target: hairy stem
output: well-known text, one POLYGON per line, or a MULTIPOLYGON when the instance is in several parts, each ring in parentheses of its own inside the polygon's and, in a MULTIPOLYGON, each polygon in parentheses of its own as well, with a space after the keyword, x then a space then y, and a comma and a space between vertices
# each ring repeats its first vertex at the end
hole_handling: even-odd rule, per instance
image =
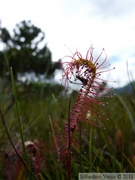
POLYGON ((68 114, 68 152, 69 152, 67 156, 67 161, 68 175, 68 180, 72 179, 71 178, 71 147, 70 134, 70 111, 71 101, 71 97, 69 101, 68 114))

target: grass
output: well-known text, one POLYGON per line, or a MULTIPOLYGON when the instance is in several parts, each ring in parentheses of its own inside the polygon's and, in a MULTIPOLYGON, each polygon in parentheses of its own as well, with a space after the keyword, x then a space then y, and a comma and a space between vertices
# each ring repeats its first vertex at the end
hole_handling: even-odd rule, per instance
MULTIPOLYGON (((47 179, 49 180, 54 179, 58 180, 67 178, 68 176, 66 166, 59 162, 59 142, 62 130, 61 124, 68 119, 69 100, 70 96, 64 97, 59 94, 59 88, 47 87, 41 88, 37 87, 34 89, 35 86, 28 91, 22 91, 22 87, 15 84, 12 76, 12 86, 9 84, 9 89, 5 89, 1 94, 1 105, 4 121, 5 122, 10 136, 15 148, 19 153, 25 164, 26 162, 26 168, 23 164, 19 169, 16 165, 21 164, 16 153, 10 143, 4 128, 2 121, 0 121, 0 179, 8 177, 13 174, 14 179, 47 179), (24 145, 28 141, 32 143, 28 146, 24 145), (13 170, 17 167, 18 169, 18 174, 13 170), (36 165, 40 166, 40 171, 35 167, 36 165), (8 169, 7 165, 8 163, 12 169, 8 169), (13 102, 12 94, 15 97, 13 102), (26 172, 23 177, 22 172, 26 172)), ((117 96, 107 99, 109 103, 105 110, 108 114, 109 120, 102 121, 103 126, 104 128, 89 126, 86 124, 81 123, 80 127, 81 129, 81 135, 76 137, 79 143, 78 146, 72 146, 71 161, 71 179, 77 179, 79 172, 135 172, 135 134, 133 126, 135 114, 133 107, 129 100, 135 100, 135 95, 124 95, 119 97, 117 96)), ((71 97, 71 107, 73 106, 76 96, 76 92, 74 92, 71 97)))

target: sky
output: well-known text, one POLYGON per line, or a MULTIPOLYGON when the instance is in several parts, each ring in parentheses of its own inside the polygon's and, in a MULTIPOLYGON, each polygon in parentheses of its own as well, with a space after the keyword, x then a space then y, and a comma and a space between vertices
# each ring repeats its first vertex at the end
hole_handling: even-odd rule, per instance
POLYGON ((132 75, 133 79, 135 79, 135 9, 135 0, 68 0, 10 0, 0 0, 0 14, 1 26, 6 28, 11 31, 15 26, 15 25, 23 20, 31 20, 34 25, 42 29, 46 36, 45 41, 47 45, 52 53, 52 59, 55 61, 62 58, 67 55, 71 55, 71 51, 73 53, 77 50, 85 56, 85 54, 92 43, 96 52, 96 54, 102 51, 102 48, 104 48, 108 58, 108 62, 111 63, 112 67, 116 69, 107 73, 106 78, 116 82, 112 87, 121 87, 129 82, 129 78, 127 72, 127 61, 129 71, 132 75))

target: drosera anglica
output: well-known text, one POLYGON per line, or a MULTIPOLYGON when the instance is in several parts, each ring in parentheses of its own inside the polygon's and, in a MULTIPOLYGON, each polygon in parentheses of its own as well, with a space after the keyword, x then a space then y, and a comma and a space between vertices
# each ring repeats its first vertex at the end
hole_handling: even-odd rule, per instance
POLYGON ((93 54, 94 50, 93 46, 91 46, 88 50, 86 54, 86 55, 85 59, 78 50, 71 56, 67 56, 64 58, 70 58, 71 60, 72 61, 62 62, 63 70, 62 83, 65 87, 66 88, 68 83, 80 84, 81 84, 81 88, 80 88, 76 102, 71 111, 70 114, 68 121, 64 124, 63 139, 63 144, 61 147, 61 157, 65 159, 66 161, 69 157, 71 152, 71 148, 72 144, 76 145, 75 133, 79 133, 78 128, 79 130, 79 122, 82 121, 88 123, 88 124, 100 127, 99 121, 100 121, 105 118, 105 114, 103 110, 103 107, 107 105, 107 103, 103 102, 104 97, 108 97, 110 96, 110 92, 112 92, 112 88, 110 88, 106 87, 106 84, 110 81, 106 80, 103 80, 101 77, 102 74, 116 68, 114 68, 110 69, 110 63, 108 66, 109 68, 105 67, 105 64, 107 60, 107 57, 104 48, 96 59, 93 54), (102 59, 103 54, 104 55, 104 59, 102 59), (79 79, 79 83, 78 82, 79 79))

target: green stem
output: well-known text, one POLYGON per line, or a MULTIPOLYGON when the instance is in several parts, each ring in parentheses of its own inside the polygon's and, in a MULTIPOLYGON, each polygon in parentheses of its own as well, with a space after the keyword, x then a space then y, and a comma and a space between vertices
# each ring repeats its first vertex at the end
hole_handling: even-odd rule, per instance
POLYGON ((17 117, 19 128, 20 133, 21 137, 23 152, 26 159, 27 165, 29 165, 28 157, 27 154, 26 150, 25 145, 23 134, 21 123, 20 114, 18 105, 17 96, 16 85, 15 85, 13 73, 12 68, 11 69, 11 78, 12 84, 13 94, 15 99, 15 103, 17 115, 17 117))

